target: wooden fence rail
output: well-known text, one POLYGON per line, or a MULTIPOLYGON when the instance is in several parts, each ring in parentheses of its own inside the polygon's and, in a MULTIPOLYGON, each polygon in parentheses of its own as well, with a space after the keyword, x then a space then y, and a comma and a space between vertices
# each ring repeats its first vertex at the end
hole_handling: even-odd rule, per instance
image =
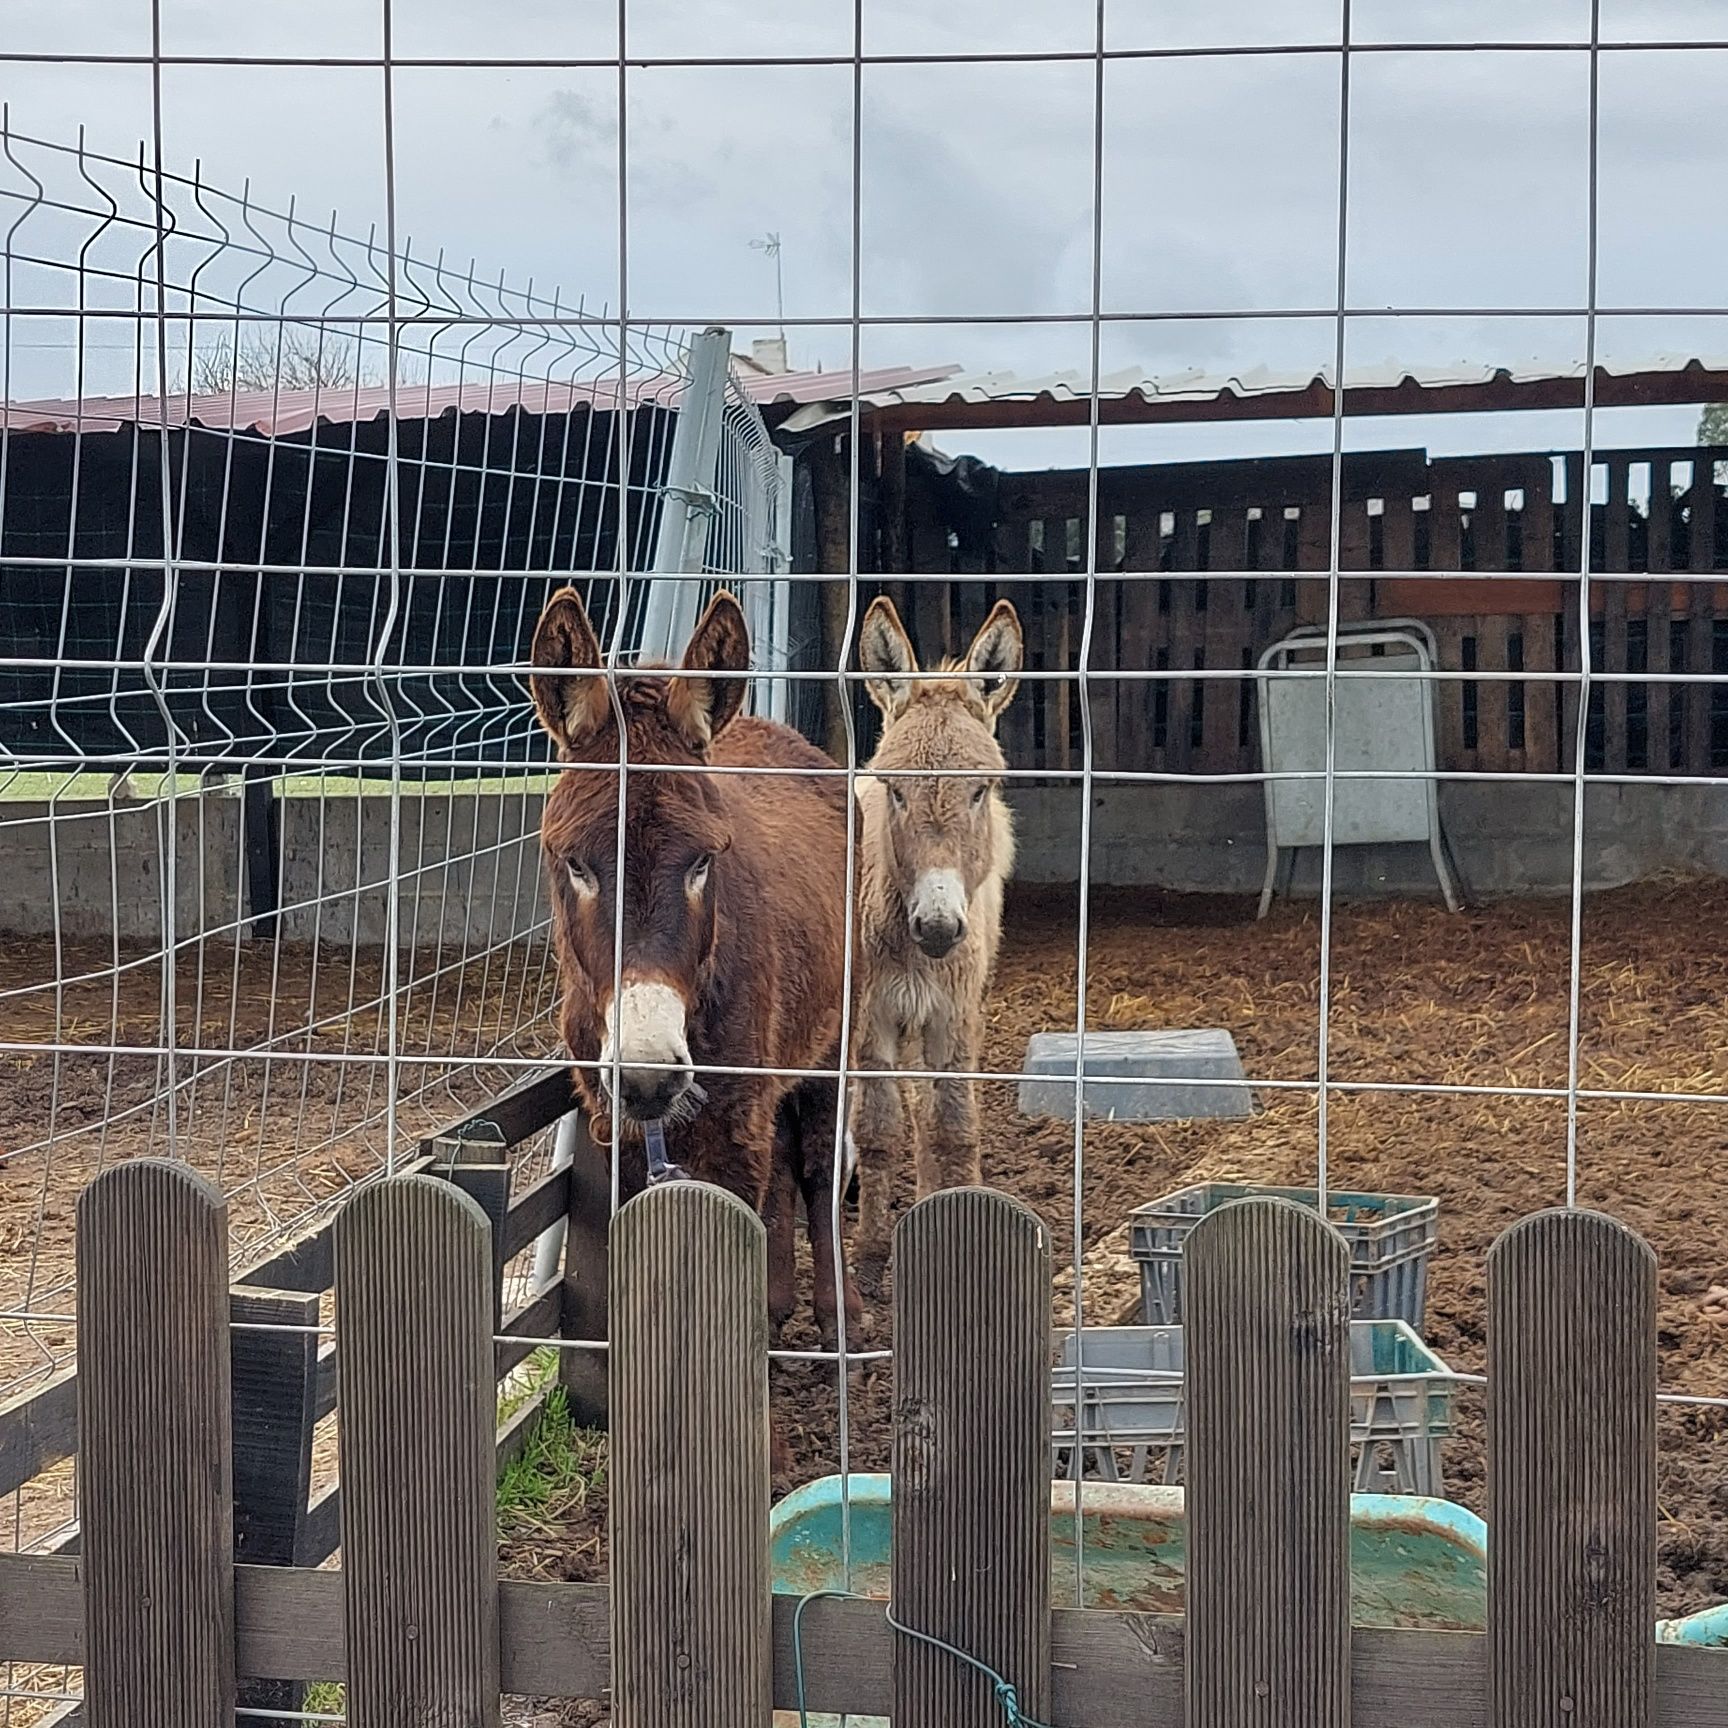
MULTIPOLYGON (((897 1232, 892 1629, 879 1602, 820 1601, 803 1618, 804 1675, 812 1710, 891 1716, 903 1728, 994 1722, 995 1694, 979 1676, 899 1627, 930 1633, 989 1662, 1040 1720, 1105 1728, 1184 1722, 1191 1728, 1489 1728, 1728 1728, 1728 1651, 1654 1644, 1654 1267, 1647 1248, 1626 1228, 1587 1212, 1541 1213, 1512 1229, 1489 1257, 1491 1568, 1487 1634, 1351 1627, 1348 1611, 1347 1254, 1329 1226, 1283 1202, 1251 1200, 1220 1212, 1192 1233, 1189 1621, 1062 1606, 1049 1569, 1050 1242, 1039 1220, 1005 1197, 965 1190, 926 1200, 897 1232)), ((451 1185, 412 1175, 375 1184, 351 1200, 335 1235, 338 1349, 344 1377, 342 1572, 234 1565, 225 1213, 217 1193, 182 1167, 140 1160, 98 1177, 79 1208, 83 1557, 0 1556, 0 1661, 81 1665, 90 1728, 229 1728, 241 1680, 344 1680, 354 1728, 498 1723, 501 1694, 609 1698, 618 1728, 756 1728, 797 1701, 789 1599, 770 1595, 764 1248, 760 1223, 733 1200, 695 1184, 652 1190, 626 1206, 611 1227, 612 1587, 498 1581, 491 1518, 491 1252, 482 1209, 451 1185)))

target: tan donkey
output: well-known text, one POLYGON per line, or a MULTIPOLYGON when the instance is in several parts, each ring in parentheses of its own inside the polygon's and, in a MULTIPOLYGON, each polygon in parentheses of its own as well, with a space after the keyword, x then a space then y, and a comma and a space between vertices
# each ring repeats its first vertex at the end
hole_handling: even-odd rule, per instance
POLYGON ((859 818, 854 1063, 860 1070, 949 1070, 935 1081, 882 1079, 857 1082, 850 1125, 859 1183, 859 1218, 853 1263, 862 1284, 879 1293, 889 1254, 889 1203, 895 1162, 909 1140, 916 1145, 916 1193, 980 1182, 979 1123, 972 1073, 979 1068, 984 1002, 1000 944, 1004 888, 1014 860, 1011 816, 999 788, 1005 762, 994 729, 1014 694, 1025 648, 1014 606, 999 600, 962 660, 944 662, 940 679, 916 679, 917 655, 891 601, 879 596, 867 611, 859 644, 869 694, 884 716, 884 735, 857 785, 859 818))

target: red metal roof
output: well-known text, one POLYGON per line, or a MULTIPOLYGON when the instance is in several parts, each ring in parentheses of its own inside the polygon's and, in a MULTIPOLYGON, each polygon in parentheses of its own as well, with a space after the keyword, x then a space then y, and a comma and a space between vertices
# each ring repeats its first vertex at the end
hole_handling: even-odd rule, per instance
MULTIPOLYGON (((385 385, 307 390, 271 390, 169 395, 165 402, 151 394, 12 402, 0 408, 0 423, 17 432, 107 432, 129 425, 176 427, 192 423, 208 429, 248 430, 265 436, 290 435, 309 429, 315 422, 341 424, 367 422, 389 413, 390 393, 385 385)), ((560 382, 502 378, 447 385, 401 384, 395 395, 403 419, 434 419, 451 412, 497 415, 515 408, 537 415, 563 413, 584 405, 608 412, 620 403, 620 380, 603 374, 591 378, 560 382)), ((766 375, 744 372, 737 380, 745 394, 759 405, 816 403, 850 395, 903 390, 939 382, 961 369, 951 365, 879 368, 854 375, 849 371, 806 372, 766 375)), ((675 404, 684 380, 673 373, 632 377, 623 385, 622 398, 628 407, 675 404)))

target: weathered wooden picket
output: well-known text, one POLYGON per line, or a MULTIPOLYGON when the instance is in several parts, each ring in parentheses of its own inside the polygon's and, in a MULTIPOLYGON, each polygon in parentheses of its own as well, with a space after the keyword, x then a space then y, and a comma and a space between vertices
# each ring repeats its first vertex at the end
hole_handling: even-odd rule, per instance
MULTIPOLYGON (((226 1214, 217 1192, 182 1166, 141 1160, 106 1171, 79 1201, 79 1414, 84 1520, 81 1557, 0 1556, 0 1661, 81 1665, 90 1728, 229 1728, 243 1679, 344 1680, 357 1728, 498 1724, 501 1695, 608 1697, 617 1728, 744 1728, 796 1703, 791 1599, 769 1593, 765 1244, 759 1222, 720 1191, 687 1184, 649 1191, 613 1220, 610 1262, 611 1588, 499 1580, 493 1534, 493 1247, 485 1211, 451 1184, 418 1173, 374 1184, 349 1202, 334 1235, 342 1422, 341 1572, 236 1565, 226 1214)), ((1054 1606, 1049 1561, 1050 1250, 1045 1228, 1016 1201, 963 1189, 923 1202, 899 1226, 895 1276, 893 1587, 898 1620, 973 1653, 1014 1683, 1027 1714, 1061 1724, 1399 1728, 1492 1723, 1497 1728, 1717 1728, 1728 1723, 1728 1651, 1655 1645, 1655 1264, 1646 1246, 1618 1223, 1584 1212, 1537 1214, 1508 1231, 1488 1260, 1491 1556, 1487 1634, 1354 1628, 1349 1624, 1347 1262, 1338 1237, 1310 1213, 1270 1199, 1227 1208, 1192 1233, 1188 1620, 1054 1606)), ((1002 1706, 982 1675, 888 1627, 880 1601, 818 1600, 803 1617, 804 1670, 812 1710, 892 1716, 899 1728, 998 1728, 1002 1706)))

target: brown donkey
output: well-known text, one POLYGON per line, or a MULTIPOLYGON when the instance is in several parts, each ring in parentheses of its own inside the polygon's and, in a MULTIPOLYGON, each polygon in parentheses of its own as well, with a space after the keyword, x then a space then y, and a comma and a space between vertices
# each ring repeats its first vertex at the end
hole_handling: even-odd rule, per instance
MULTIPOLYGON (((843 976, 846 803, 844 783, 832 777, 703 773, 705 767, 833 770, 831 761, 786 726, 740 714, 745 682, 707 674, 748 670, 748 631, 737 601, 722 592, 705 610, 679 668, 629 668, 616 681, 627 732, 628 795, 624 816, 622 986, 613 1004, 619 771, 599 766, 559 770, 541 821, 561 982, 561 1027, 583 1104, 621 1154, 620 1181, 626 1194, 661 1175, 685 1173, 733 1191, 763 1215, 769 1230, 769 1303, 776 1329, 794 1308, 793 1232, 798 1194, 805 1200, 815 1271, 815 1308, 826 1337, 835 1333, 835 1247, 831 1209, 837 1106, 835 1081, 704 1069, 831 1069, 838 1067, 843 976), (616 1060, 619 1097, 608 1096, 616 1060)), ((599 644, 578 593, 568 588, 553 596, 535 629, 530 690, 540 720, 565 763, 618 761, 617 723, 599 644)))
POLYGON ((849 1124, 858 1167, 859 1215, 854 1258, 860 1274, 877 1291, 889 1252, 889 1193, 896 1149, 915 1137, 917 1193, 980 1182, 979 1129, 974 1083, 963 1075, 978 1070, 986 995, 1000 943, 1004 886, 1013 862, 1012 820, 999 788, 1005 764, 994 726, 1015 692, 1023 657, 1022 627, 1010 602, 998 601, 963 659, 944 662, 940 679, 920 680, 915 652, 891 601, 879 596, 868 609, 860 638, 860 659, 870 695, 885 717, 883 736, 856 788, 859 812, 855 1066, 866 1070, 925 1069, 959 1071, 934 1081, 861 1080, 857 1085, 849 1124))

